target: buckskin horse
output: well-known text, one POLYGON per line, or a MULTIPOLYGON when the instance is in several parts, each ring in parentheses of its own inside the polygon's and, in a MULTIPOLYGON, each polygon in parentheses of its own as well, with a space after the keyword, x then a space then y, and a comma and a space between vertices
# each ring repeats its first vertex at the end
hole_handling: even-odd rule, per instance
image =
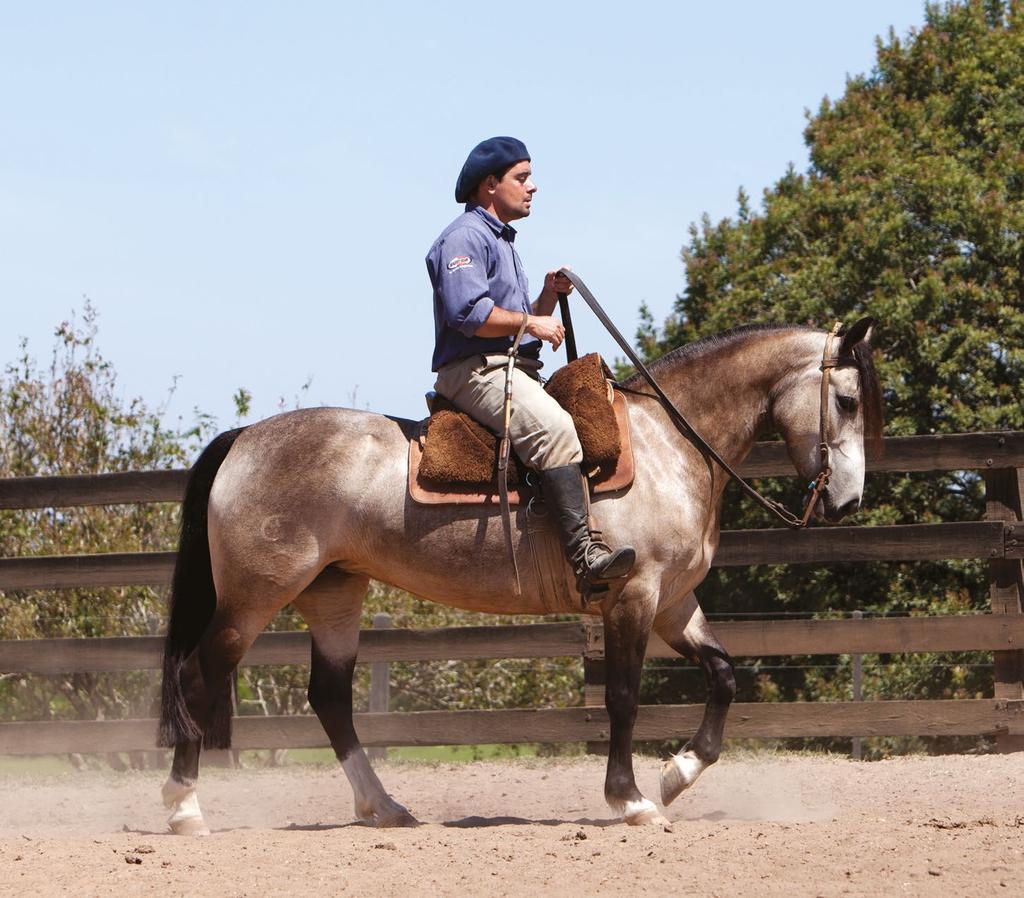
MULTIPOLYGON (((307 621, 312 639, 309 699, 350 782, 358 819, 381 827, 415 825, 415 817, 389 795, 371 767, 352 724, 352 684, 362 603, 371 577, 452 607, 491 613, 534 614, 547 612, 536 576, 524 565, 521 596, 512 595, 512 567, 501 518, 493 506, 413 504, 407 489, 407 455, 419 423, 349 409, 319 408, 289 412, 215 437, 194 465, 186 491, 165 653, 159 744, 175 748, 171 773, 162 791, 173 833, 207 833, 196 792, 201 747, 230 746, 230 676, 258 634, 281 608, 292 602, 307 621)), ((661 768, 661 800, 668 805, 717 759, 735 683, 730 660, 705 619, 693 592, 709 570, 718 543, 721 497, 729 476, 672 423, 663 406, 636 378, 627 382, 636 474, 630 489, 593 498, 592 515, 601 530, 638 551, 634 571, 614 597, 585 610, 603 617, 607 670, 606 705, 611 725, 604 797, 627 824, 665 823, 660 810, 637 789, 632 764, 632 737, 645 649, 652 629, 677 652, 701 665, 709 687, 704 716, 694 736, 661 768)), ((812 503, 815 515, 832 523, 858 508, 862 498, 866 450, 879 445, 882 420, 881 390, 870 353, 871 319, 863 319, 833 340, 819 329, 770 325, 744 326, 672 351, 651 366, 663 391, 730 466, 738 465, 765 430, 780 432, 799 477, 813 481, 830 455, 830 476, 812 503)), ((522 506, 512 522, 515 551, 525 551, 522 506)), ((564 611, 579 610, 571 598, 564 611)))

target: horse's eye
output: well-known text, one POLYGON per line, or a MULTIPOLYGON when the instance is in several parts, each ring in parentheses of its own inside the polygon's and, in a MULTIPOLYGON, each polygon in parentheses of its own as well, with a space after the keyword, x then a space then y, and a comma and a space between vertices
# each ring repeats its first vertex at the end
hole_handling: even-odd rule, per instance
POLYGON ((856 411, 858 403, 856 397, 848 395, 837 395, 837 401, 841 409, 847 412, 852 413, 856 411))

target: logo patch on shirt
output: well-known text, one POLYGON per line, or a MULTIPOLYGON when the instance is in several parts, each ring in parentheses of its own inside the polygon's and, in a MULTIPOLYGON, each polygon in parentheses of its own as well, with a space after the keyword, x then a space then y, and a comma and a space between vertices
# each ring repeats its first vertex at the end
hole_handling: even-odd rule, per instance
POLYGON ((473 267, 472 259, 468 256, 456 256, 449 261, 446 268, 450 271, 455 271, 459 269, 473 267))

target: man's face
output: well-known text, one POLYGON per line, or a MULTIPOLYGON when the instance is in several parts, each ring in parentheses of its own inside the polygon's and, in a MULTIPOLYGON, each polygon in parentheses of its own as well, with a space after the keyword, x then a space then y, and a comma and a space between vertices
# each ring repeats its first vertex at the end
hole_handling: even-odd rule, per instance
POLYGON ((532 169, 529 160, 514 164, 496 184, 493 195, 493 204, 496 216, 502 221, 506 223, 526 217, 530 214, 532 198, 537 189, 532 180, 532 169))

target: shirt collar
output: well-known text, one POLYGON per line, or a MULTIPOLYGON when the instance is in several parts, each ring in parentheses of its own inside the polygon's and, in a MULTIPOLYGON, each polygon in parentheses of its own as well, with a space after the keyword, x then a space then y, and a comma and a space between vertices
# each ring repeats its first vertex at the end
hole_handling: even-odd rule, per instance
POLYGON ((466 211, 475 213, 486 223, 498 238, 504 237, 509 243, 513 243, 517 232, 510 224, 504 223, 480 206, 471 204, 466 206, 466 211))

